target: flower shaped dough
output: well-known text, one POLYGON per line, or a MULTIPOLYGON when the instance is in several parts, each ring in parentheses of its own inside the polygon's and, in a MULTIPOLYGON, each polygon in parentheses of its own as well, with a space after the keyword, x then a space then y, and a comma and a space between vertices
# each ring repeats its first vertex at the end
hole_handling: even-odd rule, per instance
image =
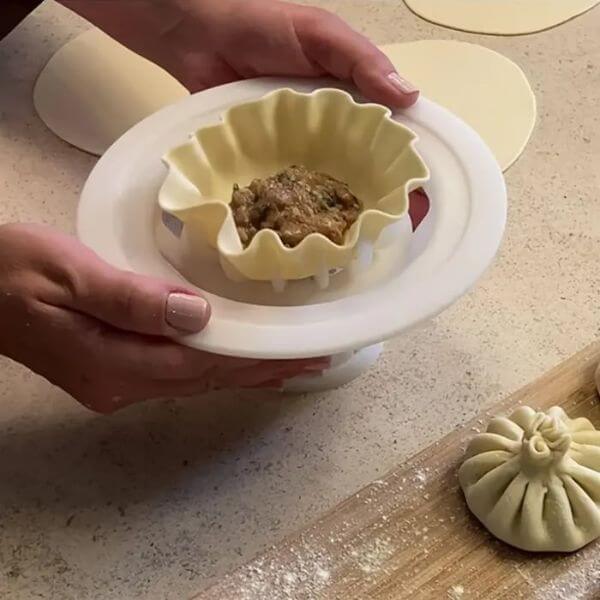
POLYGON ((217 251, 224 269, 229 276, 265 281, 282 281, 317 276, 330 270, 347 266, 355 256, 360 242, 374 243, 384 228, 408 214, 408 193, 429 179, 428 169, 415 149, 416 134, 392 119, 389 109, 373 104, 359 104, 346 92, 325 88, 307 95, 283 88, 259 100, 235 106, 224 113, 222 123, 198 130, 187 143, 167 153, 164 159, 170 171, 159 193, 159 208, 184 222, 188 236, 200 236, 217 251), (234 183, 245 187, 253 178, 264 178, 294 164, 326 173, 348 184, 353 193, 363 201, 364 210, 348 231, 344 245, 337 245, 319 233, 310 234, 294 248, 285 247, 276 233, 268 229, 260 231, 246 249, 242 246, 229 205, 234 183))
POLYGON ((504 542, 524 550, 568 552, 577 550, 600 536, 600 433, 586 418, 570 419, 560 407, 553 407, 546 413, 538 412, 528 407, 521 407, 509 417, 499 417, 492 419, 485 433, 478 434, 469 445, 466 458, 459 471, 459 480, 469 508, 489 531, 504 542))

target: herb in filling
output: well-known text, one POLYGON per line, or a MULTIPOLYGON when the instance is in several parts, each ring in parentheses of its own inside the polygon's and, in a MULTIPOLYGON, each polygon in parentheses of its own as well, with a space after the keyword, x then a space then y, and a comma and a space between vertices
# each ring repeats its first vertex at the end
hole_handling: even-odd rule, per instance
POLYGON ((362 202, 352 194, 346 184, 326 174, 311 171, 301 166, 291 166, 266 179, 255 179, 245 188, 234 185, 231 204, 234 220, 243 245, 247 247, 258 232, 263 229, 272 229, 278 234, 285 246, 294 247, 311 233, 321 233, 336 244, 343 244, 346 232, 357 219, 363 208, 362 202))

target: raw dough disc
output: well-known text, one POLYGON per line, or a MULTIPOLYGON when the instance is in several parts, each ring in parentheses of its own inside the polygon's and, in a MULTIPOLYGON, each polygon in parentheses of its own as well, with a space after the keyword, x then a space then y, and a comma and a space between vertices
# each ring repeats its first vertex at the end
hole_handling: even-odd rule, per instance
POLYGON ((426 40, 388 45, 381 47, 399 72, 410 81, 420 88, 424 96, 444 106, 461 118, 477 131, 492 150, 503 170, 508 169, 524 150, 534 128, 536 117, 536 99, 529 83, 521 68, 503 55, 478 45, 448 40, 426 40))
POLYGON ((526 34, 541 31, 556 26, 577 16, 593 8, 600 0, 405 0, 408 7, 419 16, 433 23, 460 30, 479 33, 510 35, 526 34))
POLYGON ((129 128, 161 108, 189 94, 181 84, 161 68, 129 50, 98 29, 92 29, 79 36, 67 44, 54 55, 40 74, 34 89, 34 104, 39 116, 55 134, 72 145, 96 155, 100 155, 129 128))

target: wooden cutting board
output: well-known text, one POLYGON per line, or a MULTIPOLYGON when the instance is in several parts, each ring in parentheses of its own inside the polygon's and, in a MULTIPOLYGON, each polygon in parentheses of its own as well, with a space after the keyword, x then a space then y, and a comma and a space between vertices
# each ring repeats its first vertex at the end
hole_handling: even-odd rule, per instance
POLYGON ((600 599, 600 541, 573 555, 534 555, 521 552, 493 539, 468 512, 455 476, 467 443, 475 431, 483 430, 492 415, 507 413, 522 403, 542 410, 554 405, 562 406, 571 417, 585 416, 600 428, 600 402, 595 390, 594 371, 600 360, 600 344, 595 344, 563 363, 539 380, 499 403, 339 505, 307 529, 283 541, 198 596, 194 600, 365 599, 457 600, 494 599, 586 600, 600 599))

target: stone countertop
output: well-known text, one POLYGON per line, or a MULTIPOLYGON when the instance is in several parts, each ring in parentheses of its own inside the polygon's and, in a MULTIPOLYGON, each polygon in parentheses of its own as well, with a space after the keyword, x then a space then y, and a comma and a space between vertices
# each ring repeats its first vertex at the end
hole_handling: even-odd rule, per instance
MULTIPOLYGON (((294 398, 245 393, 146 403, 109 418, 89 414, 59 390, 15 364, 0 358, 0 588, 3 598, 117 599, 186 597, 306 523, 487 406, 536 377, 599 336, 600 314, 600 36, 600 8, 545 33, 511 38, 470 35, 435 27, 413 16, 400 0, 334 0, 320 3, 338 12, 379 43, 429 38, 475 41, 506 54, 523 67, 538 97, 540 122, 524 155, 507 174, 510 208, 507 235, 498 260, 476 289, 434 321, 391 342, 376 368, 352 385, 332 393, 294 398)), ((51 54, 86 25, 56 5, 47 2, 0 45, 0 221, 37 221, 72 232, 78 195, 95 159, 56 139, 34 115, 31 97, 33 81, 51 54)))

